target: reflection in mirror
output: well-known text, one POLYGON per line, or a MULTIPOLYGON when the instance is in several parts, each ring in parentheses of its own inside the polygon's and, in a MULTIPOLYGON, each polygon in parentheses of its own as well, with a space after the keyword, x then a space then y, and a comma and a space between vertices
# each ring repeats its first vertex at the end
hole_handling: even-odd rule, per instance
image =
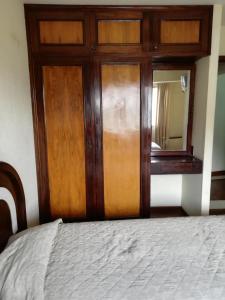
POLYGON ((153 86, 152 109, 152 151, 160 151, 164 150, 169 151, 182 151, 186 150, 187 144, 187 133, 188 119, 189 103, 190 81, 190 70, 153 70, 153 86))

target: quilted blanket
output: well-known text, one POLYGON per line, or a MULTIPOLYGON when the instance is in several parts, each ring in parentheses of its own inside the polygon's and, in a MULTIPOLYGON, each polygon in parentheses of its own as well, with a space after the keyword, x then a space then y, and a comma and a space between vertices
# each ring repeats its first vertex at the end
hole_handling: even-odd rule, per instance
POLYGON ((27 299, 68 300, 72 299, 83 300, 99 300, 103 299, 112 300, 143 300, 147 299, 162 300, 190 300, 207 299, 216 300, 225 299, 225 216, 212 216, 210 217, 194 217, 159 219, 92 222, 68 224, 62 224, 58 221, 33 229, 36 233, 29 231, 20 237, 16 238, 0 256, 0 299, 27 299))

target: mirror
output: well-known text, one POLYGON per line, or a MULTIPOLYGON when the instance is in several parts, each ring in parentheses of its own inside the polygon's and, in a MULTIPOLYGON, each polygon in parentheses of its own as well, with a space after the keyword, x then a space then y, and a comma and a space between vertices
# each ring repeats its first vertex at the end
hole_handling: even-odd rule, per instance
POLYGON ((187 138, 189 115, 190 78, 191 72, 190 70, 166 70, 158 69, 153 71, 153 84, 152 107, 152 151, 187 151, 187 138))

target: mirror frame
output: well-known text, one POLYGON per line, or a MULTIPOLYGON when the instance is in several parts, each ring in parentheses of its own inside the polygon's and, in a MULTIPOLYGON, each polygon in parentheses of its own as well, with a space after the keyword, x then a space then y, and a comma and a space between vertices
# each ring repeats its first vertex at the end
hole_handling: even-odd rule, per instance
MULTIPOLYGON (((193 156, 192 138, 193 116, 194 102, 195 80, 195 76, 196 68, 195 63, 153 63, 152 74, 152 87, 153 85, 153 72, 156 70, 186 70, 190 71, 190 83, 189 102, 188 117, 187 134, 187 138, 186 149, 177 151, 177 150, 172 151, 170 150, 158 150, 152 151, 151 149, 151 156, 155 157, 160 156, 193 156)), ((152 112, 152 107, 151 110, 152 112)), ((151 127, 152 129, 152 124, 151 127)))

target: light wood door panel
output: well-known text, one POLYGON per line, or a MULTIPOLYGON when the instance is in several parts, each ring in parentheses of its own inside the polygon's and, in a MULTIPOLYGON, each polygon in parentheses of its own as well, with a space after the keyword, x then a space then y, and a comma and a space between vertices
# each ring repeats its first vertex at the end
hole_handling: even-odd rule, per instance
POLYGON ((50 205, 51 215, 53 218, 58 217, 70 218, 71 217, 84 217, 86 214, 86 196, 85 173, 85 155, 84 132, 84 109, 82 73, 82 66, 47 66, 43 68, 44 94, 45 124, 46 128, 47 147, 48 169, 50 196, 50 205))
POLYGON ((161 23, 161 43, 176 44, 194 44, 199 43, 200 39, 200 21, 198 20, 162 20, 161 23))
POLYGON ((141 21, 139 20, 99 20, 98 23, 98 43, 101 44, 139 44, 141 40, 141 33, 140 35, 141 29, 141 21))
POLYGON ((43 44, 83 44, 83 22, 81 21, 40 21, 39 23, 40 35, 40 42, 43 44))
POLYGON ((117 218, 130 216, 139 216, 140 212, 140 65, 102 65, 102 104, 103 126, 103 159, 104 181, 104 198, 105 214, 106 218, 117 218))

